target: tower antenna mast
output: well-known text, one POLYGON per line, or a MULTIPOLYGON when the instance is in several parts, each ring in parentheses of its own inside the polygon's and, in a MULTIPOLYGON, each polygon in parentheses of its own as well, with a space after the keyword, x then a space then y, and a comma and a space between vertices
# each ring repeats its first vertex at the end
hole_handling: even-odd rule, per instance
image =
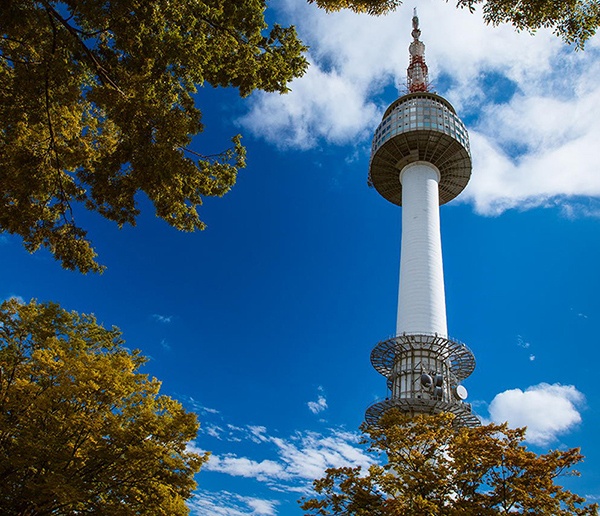
POLYGON ((407 83, 409 93, 422 92, 429 91, 430 86, 428 74, 428 68, 425 61, 425 47, 424 43, 420 41, 421 31, 419 28, 419 21, 416 8, 414 8, 412 23, 413 29, 411 34, 413 39, 409 47, 410 62, 407 71, 407 83))

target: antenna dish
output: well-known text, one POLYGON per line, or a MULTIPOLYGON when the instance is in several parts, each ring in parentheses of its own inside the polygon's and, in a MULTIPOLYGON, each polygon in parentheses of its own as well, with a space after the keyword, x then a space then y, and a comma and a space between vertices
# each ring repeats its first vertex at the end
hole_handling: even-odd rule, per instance
POLYGON ((425 373, 421 375, 421 384, 424 388, 429 389, 431 388, 433 384, 433 380, 431 376, 425 373))
POLYGON ((454 390, 455 397, 460 400, 464 400, 466 399, 468 395, 468 391, 465 387, 461 385, 457 385, 454 390))

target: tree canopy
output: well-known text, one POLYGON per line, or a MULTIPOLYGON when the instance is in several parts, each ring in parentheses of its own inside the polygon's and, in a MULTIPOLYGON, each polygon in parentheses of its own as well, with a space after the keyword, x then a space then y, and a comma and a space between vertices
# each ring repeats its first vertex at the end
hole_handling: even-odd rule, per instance
POLYGON ((21 303, 11 300, 0 304, 0 479, 0 505, 3 515, 31 515, 109 514, 117 516, 138 515, 181 515, 189 513, 184 503, 195 487, 193 477, 207 457, 186 451, 188 442, 195 437, 198 426, 195 414, 186 412, 178 402, 159 393, 160 382, 138 371, 146 359, 136 351, 128 351, 117 328, 107 329, 98 324, 93 316, 67 312, 55 304, 21 303))
MULTIPOLYGON (((484 20, 489 24, 498 25, 502 23, 509 23, 519 30, 534 31, 541 28, 550 28, 567 43, 574 43, 578 48, 582 48, 587 40, 594 35, 600 25, 600 0, 456 0, 457 7, 466 8, 472 12, 481 4, 484 20)), ((403 0, 307 0, 329 11, 337 11, 343 9, 349 9, 360 12, 376 15, 386 14, 402 5, 403 0)))
POLYGON ((237 135, 230 149, 210 156, 190 150, 191 138, 202 131, 201 114, 193 96, 198 85, 233 86, 244 96, 256 89, 286 93, 288 81, 303 74, 307 65, 302 53, 305 49, 292 27, 267 26, 264 18, 265 0, 150 0, 9 0, 0 3, 0 231, 20 235, 30 253, 44 246, 67 268, 85 272, 102 270, 85 230, 76 223, 74 213, 78 204, 98 213, 120 226, 134 223, 139 212, 136 194, 141 191, 154 203, 156 214, 177 229, 188 231, 205 228, 196 210, 205 196, 222 196, 232 187, 246 154, 237 135))
POLYGON ((315 497, 301 500, 301 507, 309 514, 324 516, 331 515, 379 516, 390 515, 483 516, 518 514, 530 514, 554 516, 579 515, 597 515, 597 504, 586 505, 583 498, 554 483, 560 475, 578 474, 571 468, 583 458, 579 450, 551 451, 540 456, 524 447, 525 429, 509 429, 506 424, 491 424, 474 428, 457 428, 453 423, 453 416, 448 414, 407 416, 394 409, 384 414, 378 427, 363 427, 370 450, 380 461, 384 455, 388 459, 384 465, 374 464, 365 472, 360 467, 347 467, 327 469, 325 477, 314 482, 315 497))

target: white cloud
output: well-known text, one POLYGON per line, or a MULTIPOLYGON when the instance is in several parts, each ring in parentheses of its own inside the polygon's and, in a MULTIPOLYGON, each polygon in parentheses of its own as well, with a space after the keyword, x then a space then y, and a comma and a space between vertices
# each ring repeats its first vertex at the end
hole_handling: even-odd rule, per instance
MULTIPOLYGON (((373 462, 358 445, 360 439, 358 434, 340 429, 333 429, 326 432, 299 432, 286 438, 269 435, 266 428, 253 426, 245 428, 235 427, 240 431, 238 435, 243 435, 245 439, 259 445, 258 451, 252 456, 256 457, 260 454, 267 458, 256 459, 237 455, 233 453, 217 454, 213 453, 203 470, 222 473, 236 477, 252 478, 268 485, 271 489, 283 491, 308 492, 314 479, 322 477, 326 469, 331 467, 352 466, 368 467, 373 462)), ((198 451, 197 445, 192 443, 190 449, 198 451)))
POLYGON ((258 443, 267 441, 268 437, 265 435, 267 431, 266 427, 262 426, 256 426, 250 425, 247 427, 250 432, 251 436, 250 438, 253 442, 258 443))
POLYGON ((203 422, 200 427, 200 433, 222 441, 233 442, 251 441, 255 444, 260 444, 269 441, 270 437, 266 434, 267 430, 266 427, 249 425, 242 427, 224 423, 223 418, 218 411, 204 407, 199 404, 195 404, 191 403, 195 410, 203 414, 203 422), (209 421, 208 415, 219 415, 220 424, 209 421))
POLYGON ((153 314, 152 317, 155 320, 161 323, 163 323, 167 324, 172 322, 173 316, 169 315, 153 314))
POLYGON ((286 465, 286 470, 291 473, 294 477, 311 481, 322 476, 326 468, 348 466, 358 466, 367 467, 373 462, 371 458, 365 455, 363 450, 357 447, 358 438, 357 434, 338 430, 333 430, 330 435, 325 436, 321 433, 309 432, 302 434, 291 440, 272 438, 272 442, 278 447, 280 457, 286 465))
POLYGON ((327 409, 328 407, 326 399, 323 395, 319 395, 317 400, 315 401, 308 401, 307 405, 309 409, 313 414, 317 414, 327 409))
POLYGON ((190 509, 190 515, 196 516, 276 516, 276 511, 277 501, 245 496, 241 496, 227 491, 211 492, 199 490, 187 504, 190 509))
MULTIPOLYGON (((524 340, 524 339, 521 335, 517 335, 517 346, 522 348, 524 349, 528 349, 532 346, 531 345, 530 343, 524 340)), ((528 356, 529 361, 535 361, 536 357, 532 352, 528 356)))
POLYGON ((405 49, 399 54, 402 41, 392 36, 395 22, 392 16, 375 18, 346 12, 327 14, 313 5, 287 0, 283 2, 284 15, 296 25, 303 40, 309 44, 311 49, 308 55, 310 66, 305 76, 291 83, 291 92, 285 95, 258 93, 252 96, 250 112, 240 119, 240 123, 256 135, 284 148, 291 147, 305 149, 317 146, 322 142, 342 144, 369 139, 373 127, 378 123, 383 106, 378 106, 371 98, 371 93, 393 79, 393 74, 405 65, 402 58, 406 53, 405 49), (387 55, 387 59, 373 59, 378 52, 387 55), (379 25, 385 26, 387 30, 376 30, 379 25))
POLYGON ((252 498, 246 498, 246 502, 253 510, 253 514, 260 515, 270 516, 276 514, 275 509, 277 502, 262 499, 252 498))
POLYGON ((492 420, 499 423, 507 421, 511 427, 520 427, 527 426, 527 442, 538 445, 545 445, 558 439, 558 436, 571 430, 582 420, 578 409, 585 401, 584 395, 571 385, 566 385, 541 383, 523 390, 519 389, 513 389, 497 394, 490 404, 489 411, 492 420))
MULTIPOLYGON (((600 117, 600 89, 579 94, 567 99, 559 99, 531 94, 516 95, 509 104, 501 106, 490 106, 484 118, 471 134, 474 169, 472 179, 462 200, 472 201, 479 213, 494 214, 509 208, 548 205, 569 205, 570 198, 581 196, 600 197, 600 180, 594 150, 600 135, 600 127, 596 122, 600 117)), ((573 78, 575 83, 592 80, 585 72, 583 77, 573 78)), ((551 83, 556 79, 550 75, 545 78, 551 83)), ((574 214, 573 210, 567 207, 567 213, 574 214)))
POLYGON ((191 440, 193 441, 189 441, 186 445, 186 452, 189 453, 195 453, 200 455, 204 455, 208 452, 197 445, 196 441, 191 440))
MULTIPOLYGON (((600 216, 600 207, 586 207, 580 197, 600 197, 600 176, 597 172, 595 147, 600 135, 600 84, 596 79, 600 72, 599 54, 600 46, 596 37, 587 46, 585 52, 576 52, 548 31, 540 31, 535 35, 515 32, 512 26, 489 27, 484 24, 480 13, 471 14, 449 2, 423 0, 418 4, 431 81, 443 87, 443 93, 468 123, 472 143, 473 177, 461 200, 472 203, 480 214, 494 215, 511 208, 525 209, 537 206, 559 206, 567 216, 600 216)), ((256 135, 279 146, 305 149, 322 145, 367 145, 385 107, 378 97, 386 86, 405 82, 410 37, 412 9, 404 5, 388 16, 374 17, 346 12, 328 14, 312 5, 294 0, 282 0, 278 5, 283 20, 295 24, 301 37, 310 46, 309 59, 312 65, 306 75, 292 83, 292 92, 286 95, 259 93, 251 97, 249 112, 240 119, 241 124, 256 135)))
POLYGON ((210 459, 204 467, 206 471, 215 471, 234 476, 239 476, 249 478, 254 478, 262 482, 270 480, 289 480, 291 477, 285 470, 283 465, 275 461, 269 460, 257 461, 243 457, 238 457, 233 454, 228 454, 223 456, 211 455, 210 459))
POLYGON ((186 403, 190 406, 192 410, 200 414, 207 414, 216 415, 220 413, 217 409, 210 408, 203 405, 193 398, 193 397, 189 396, 185 398, 186 403))
POLYGON ((222 438, 223 428, 217 425, 208 424, 203 427, 203 431, 208 435, 217 439, 221 440, 222 438))
POLYGON ((367 129, 374 125, 378 113, 377 108, 371 103, 365 100, 365 95, 359 85, 348 82, 336 72, 326 73, 315 64, 305 77, 290 84, 293 91, 285 95, 276 95, 260 93, 255 96, 252 111, 240 119, 240 123, 253 132, 283 148, 295 148, 306 149, 316 146, 321 139, 340 144, 348 142, 359 135, 361 139, 366 137, 368 133, 367 129), (345 103, 340 103, 338 99, 345 99, 345 103))

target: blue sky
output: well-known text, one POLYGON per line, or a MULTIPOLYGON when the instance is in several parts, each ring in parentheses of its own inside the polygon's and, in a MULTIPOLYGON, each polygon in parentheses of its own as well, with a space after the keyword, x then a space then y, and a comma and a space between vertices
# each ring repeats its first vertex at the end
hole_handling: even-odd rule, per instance
MULTIPOLYGON (((405 82, 412 6, 407 5, 392 15, 377 19, 346 13, 328 15, 299 0, 280 0, 269 5, 270 19, 294 24, 309 47, 310 70, 285 96, 260 94, 241 100, 235 91, 204 88, 197 94, 207 131, 193 142, 196 150, 207 153, 223 150, 232 134, 243 132, 249 162, 232 191, 221 199, 208 199, 199 212, 209 228, 197 234, 178 233, 159 220, 143 197, 138 227, 120 230, 91 213, 79 212, 78 221, 86 227, 107 270, 101 277, 64 271, 45 251, 29 256, 17 238, 0 234, 0 296, 57 301, 68 309, 95 314, 102 323, 121 327, 128 345, 151 357, 146 370, 163 381, 163 391, 198 412, 203 427, 193 447, 213 451, 213 458, 198 476, 199 490, 191 505, 193 515, 300 515, 296 501, 325 467, 370 462, 356 441, 366 406, 386 395, 385 380, 369 364, 371 348, 395 329, 401 213, 366 186, 370 139, 386 106, 397 97, 395 85, 405 82)), ((574 491, 600 501, 599 388, 597 379, 600 272, 600 176, 596 157, 600 131, 599 41, 591 40, 584 53, 573 51, 549 33, 517 34, 510 27, 486 28, 479 14, 471 15, 439 0, 419 1, 422 34, 434 89, 452 102, 469 129, 474 164, 472 180, 459 199, 441 208, 442 233, 449 334, 474 350, 478 366, 466 383, 475 410, 484 419, 529 426, 528 439, 534 451, 579 446, 586 457, 580 478, 564 480, 574 491)))

